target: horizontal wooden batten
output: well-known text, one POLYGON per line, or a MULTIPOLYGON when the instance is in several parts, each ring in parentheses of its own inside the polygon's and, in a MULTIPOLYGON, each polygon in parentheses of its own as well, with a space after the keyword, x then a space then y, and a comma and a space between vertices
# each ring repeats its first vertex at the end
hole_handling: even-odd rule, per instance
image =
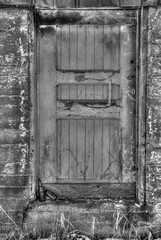
POLYGON ((115 73, 120 73, 120 69, 116 70, 113 70, 109 69, 111 70, 106 69, 108 70, 97 69, 89 70, 91 69, 83 70, 72 70, 74 69, 69 70, 55 69, 59 72, 66 73, 72 73, 72 72, 77 74, 78 72, 78 74, 81 73, 98 73, 103 72, 107 74, 108 73, 112 73, 110 72, 115 73))
POLYGON ((83 183, 77 184, 71 184, 63 183, 65 184, 60 184, 56 183, 58 184, 42 184, 45 188, 50 190, 60 198, 65 198, 70 200, 89 199, 105 199, 109 198, 118 199, 135 199, 136 197, 136 184, 134 183, 101 183, 96 184, 92 183, 88 184, 81 184, 83 183))
POLYGON ((118 84, 108 83, 110 84, 86 84, 80 83, 82 84, 65 84, 57 85, 57 98, 58 100, 69 101, 75 101, 79 102, 84 101, 88 102, 88 103, 93 101, 93 103, 96 102, 103 102, 108 100, 108 102, 110 105, 112 100, 117 100, 119 105, 120 95, 120 85, 118 84))
POLYGON ((88 184, 95 183, 93 184, 101 183, 99 184, 104 183, 108 184, 111 183, 118 183, 118 179, 115 180, 115 179, 108 180, 104 179, 57 179, 56 183, 65 184, 82 184, 80 183, 84 184, 88 184))
POLYGON ((40 26, 41 25, 46 24, 50 25, 57 24, 63 25, 64 24, 94 24, 101 25, 105 24, 112 25, 117 25, 121 23, 122 25, 127 24, 136 24, 136 10, 123 10, 121 11, 115 10, 97 9, 99 10, 99 14, 98 16, 98 12, 90 9, 87 9, 87 11, 82 10, 78 9, 79 10, 73 9, 75 10, 65 9, 61 10, 57 9, 58 10, 38 10, 37 12, 39 19, 40 26))
POLYGON ((66 120, 64 119, 73 120, 113 120, 111 119, 115 120, 118 118, 113 115, 113 117, 109 117, 103 118, 101 116, 99 117, 91 117, 93 118, 89 117, 77 116, 75 116, 71 117, 73 116, 65 117, 58 117, 55 119, 60 120, 66 120))
POLYGON ((103 84, 107 84, 111 82, 111 83, 120 85, 120 80, 121 76, 120 73, 118 73, 114 71, 110 71, 106 72, 101 70, 102 71, 98 71, 92 72, 94 71, 87 72, 89 71, 78 72, 70 71, 72 72, 62 71, 57 71, 56 74, 57 81, 57 85, 64 84, 103 84))
POLYGON ((70 83, 66 83, 62 82, 64 83, 60 83, 56 86, 58 87, 59 86, 82 86, 80 85, 88 86, 92 86, 90 85, 95 86, 101 85, 99 86, 105 86, 110 85, 108 84, 111 83, 111 85, 116 86, 120 86, 120 84, 116 83, 114 83, 108 82, 108 83, 104 82, 98 82, 94 83, 96 82, 90 83, 91 82, 87 83, 82 82, 78 83, 74 83, 68 84, 70 83))
POLYGON ((120 108, 115 106, 112 107, 107 104, 103 106, 102 104, 95 104, 95 105, 88 103, 86 103, 86 107, 84 104, 76 103, 69 103, 69 104, 58 101, 57 104, 57 118, 75 117, 80 118, 78 117, 89 118, 114 118, 119 119, 120 117, 120 108))
POLYGON ((72 99, 74 100, 60 100, 60 101, 65 103, 63 104, 69 105, 69 106, 75 103, 78 104, 82 105, 86 105, 90 107, 93 106, 96 108, 101 108, 101 107, 103 108, 115 106, 119 107, 120 106, 119 101, 115 100, 112 100, 109 104, 109 101, 105 99, 101 100, 97 99, 99 100, 76 100, 72 99), (94 106, 95 105, 97 106, 94 106))
POLYGON ((141 7, 141 0, 115 0, 111 1, 103 0, 59 0, 51 1, 41 0, 36 0, 35 2, 35 6, 38 8, 44 8, 48 9, 59 8, 66 8, 70 9, 75 8, 96 8, 94 7, 100 8, 102 7, 107 8, 120 9, 120 8, 125 6, 128 7, 141 7))

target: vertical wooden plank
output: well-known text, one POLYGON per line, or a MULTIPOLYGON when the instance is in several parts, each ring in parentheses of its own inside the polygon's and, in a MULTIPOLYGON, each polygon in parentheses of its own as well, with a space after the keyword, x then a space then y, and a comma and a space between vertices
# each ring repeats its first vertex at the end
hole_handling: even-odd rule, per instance
POLYGON ((69 26, 70 28, 70 70, 77 70, 77 51, 78 47, 77 44, 78 46, 77 31, 77 26, 75 25, 71 25, 69 26))
POLYGON ((86 179, 92 179, 93 177, 93 150, 94 150, 93 147, 93 120, 86 120, 86 167, 85 165, 86 173, 86 179))
POLYGON ((121 2, 121 7, 122 7, 129 6, 127 7, 136 6, 141 6, 141 0, 130 1, 128 0, 120 0, 121 2))
POLYGON ((81 25, 79 25, 78 28, 78 70, 85 70, 86 68, 86 30, 85 26, 81 25))
POLYGON ((76 127, 77 127, 76 122, 78 120, 71 119, 70 122, 70 179, 76 179, 76 175, 77 161, 77 154, 76 152, 77 148, 76 143, 77 145, 76 136, 77 138, 76 127))
POLYGON ((70 130, 69 127, 70 122, 69 121, 71 120, 66 119, 62 119, 61 122, 61 150, 60 154, 61 158, 61 178, 63 178, 68 179, 69 177, 69 167, 70 165, 69 166, 70 158, 69 160, 70 152, 69 131, 70 130))
POLYGON ((91 0, 93 1, 89 0, 80 0, 80 7, 97 7, 97 0, 91 0))
POLYGON ((78 138, 77 143, 78 141, 78 145, 77 152, 78 150, 77 157, 78 155, 77 162, 77 179, 84 179, 86 174, 85 172, 85 168, 84 164, 85 160, 85 143, 86 145, 85 138, 86 138, 85 133, 85 120, 83 119, 79 119, 77 123, 78 131, 77 129, 78 133, 78 138))
POLYGON ((77 90, 78 86, 76 85, 70 85, 70 97, 69 95, 70 100, 77 100, 77 90))
POLYGON ((102 85, 102 99, 104 100, 108 100, 109 96, 109 85, 102 85))
POLYGON ((120 90, 120 86, 118 85, 112 84, 112 88, 111 99, 114 100, 118 100, 120 96, 119 92, 120 90))
POLYGON ((61 156, 62 152, 61 154, 62 146, 61 148, 62 140, 62 122, 59 118, 59 120, 57 120, 57 169, 56 173, 58 179, 59 178, 61 177, 61 156))
POLYGON ((56 34, 55 27, 51 26, 53 27, 40 28, 40 33, 39 37, 40 43, 40 65, 39 67, 40 71, 38 75, 38 83, 39 89, 38 94, 38 106, 39 130, 38 135, 39 133, 40 157, 40 165, 39 170, 40 168, 39 176, 43 184, 44 183, 51 183, 56 182, 56 34))
POLYGON ((70 98, 70 86, 68 85, 61 85, 61 99, 64 100, 69 100, 70 98))
POLYGON ((95 100, 102 100, 102 85, 95 85, 95 100))
POLYGON ((102 174, 102 178, 105 179, 109 179, 110 177, 109 172, 110 174, 110 142, 109 140, 110 132, 109 119, 104 119, 103 122, 103 161, 102 174))
POLYGON ((90 100, 94 100, 95 92, 94 94, 95 89, 94 91, 95 88, 94 85, 87 85, 86 88, 86 99, 90 100))
POLYGON ((62 26, 61 42, 61 64, 62 62, 61 70, 70 70, 70 30, 68 25, 64 25, 65 26, 62 26))
POLYGON ((95 37, 94 35, 95 39, 95 70, 103 70, 104 66, 104 59, 103 55, 104 49, 104 30, 102 25, 95 25, 95 37))
POLYGON ((56 49, 56 55, 57 55, 56 59, 57 63, 56 62, 57 69, 61 69, 62 64, 61 61, 61 43, 62 31, 61 26, 57 26, 56 29, 56 46, 57 44, 56 49))
POLYGON ((99 6, 113 7, 114 5, 115 7, 119 6, 119 1, 121 0, 109 0, 111 1, 103 0, 99 0, 99 6))
POLYGON ((111 67, 110 65, 111 70, 119 70, 120 66, 120 33, 119 26, 113 26, 115 27, 111 27, 111 67))
POLYGON ((94 120, 95 122, 95 126, 94 130, 95 132, 94 136, 95 140, 94 151, 94 178, 96 179, 100 179, 101 177, 101 170, 102 172, 101 166, 102 152, 102 148, 101 144, 102 140, 102 123, 101 125, 102 121, 100 120, 94 120))
POLYGON ((94 70, 95 52, 94 54, 94 25, 87 25, 86 28, 87 45, 86 57, 87 57, 86 69, 89 70, 94 70))
POLYGON ((111 65, 110 63, 111 61, 111 27, 107 25, 104 25, 104 49, 103 47, 104 51, 104 56, 103 60, 104 64, 104 70, 110 70, 111 68, 110 69, 111 65))
POLYGON ((78 99, 81 100, 85 100, 86 96, 85 91, 85 85, 79 85, 78 88, 78 99))
POLYGON ((103 126, 103 119, 101 119, 101 128, 102 132, 101 141, 101 173, 100 177, 102 180, 103 170, 103 139, 104 141, 103 134, 103 129, 104 131, 103 126))
POLYGON ((110 119, 110 137, 109 135, 110 141, 110 178, 111 180, 119 178, 118 177, 118 173, 119 173, 118 169, 119 157, 119 147, 117 139, 118 139, 118 135, 117 120, 115 119, 110 119))
POLYGON ((57 7, 60 8, 68 8, 69 7, 74 8, 75 6, 75 0, 55 0, 56 4, 57 7))

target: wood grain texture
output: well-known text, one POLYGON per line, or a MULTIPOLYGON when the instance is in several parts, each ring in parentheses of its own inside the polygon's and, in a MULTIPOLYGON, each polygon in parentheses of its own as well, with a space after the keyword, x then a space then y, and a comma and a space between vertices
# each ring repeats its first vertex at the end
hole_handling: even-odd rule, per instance
POLYGON ((41 58, 39 69, 39 87, 38 91, 39 105, 38 115, 39 119, 39 130, 40 152, 40 177, 43 182, 49 181, 53 182, 56 178, 56 143, 55 145, 56 137, 56 106, 55 102, 56 98, 56 90, 54 74, 55 54, 56 39, 55 32, 55 28, 40 28, 41 36, 39 39, 40 43, 40 60, 41 58), (55 41, 52 40, 54 36, 55 41))
POLYGON ((86 69, 90 69, 90 70, 94 69, 95 65, 95 29, 94 25, 86 25, 86 69))
POLYGON ((70 27, 62 26, 61 29, 61 44, 60 42, 61 46, 61 69, 66 70, 70 70, 70 27))
MULTIPOLYGON (((103 53, 104 49, 104 40, 103 40, 104 38, 103 25, 101 26, 94 26, 94 56, 95 54, 94 59, 94 69, 97 70, 105 70, 104 67, 104 63, 103 65, 104 59, 103 57, 104 57, 103 53)), ((110 70, 113 70, 111 67, 110 70)), ((88 49, 87 50, 88 52, 88 49)))
POLYGON ((57 99, 60 100, 66 101, 68 102, 70 100, 75 102, 83 100, 88 103, 93 102, 93 103, 96 102, 100 101, 109 103, 109 95, 110 97, 110 103, 111 101, 112 100, 117 100, 119 104, 120 96, 120 85, 113 84, 109 83, 110 84, 100 83, 95 84, 89 83, 84 84, 82 83, 78 84, 80 83, 75 84, 71 83, 64 83, 57 85, 57 99))
POLYGON ((129 181, 133 181, 136 175, 134 169, 134 172, 130 170, 134 164, 135 160, 135 134, 134 136, 135 130, 135 109, 136 103, 135 99, 136 75, 134 60, 136 56, 136 28, 133 26, 122 26, 120 30, 121 30, 121 47, 122 51, 121 60, 121 84, 123 93, 121 101, 121 105, 122 109, 120 117, 121 117, 122 137, 122 142, 123 150, 122 154, 123 174, 123 182, 129 181), (132 76, 132 81, 128 81, 130 76, 132 76), (129 165, 129 158, 131 163, 129 165), (129 150, 133 148, 133 151, 129 150))
POLYGON ((77 135, 78 133, 77 138, 78 136, 77 145, 78 143, 77 149, 78 153, 77 154, 77 178, 80 179, 85 179, 86 175, 85 168, 85 151, 86 145, 85 138, 86 140, 85 130, 84 130, 85 128, 86 120, 84 119, 80 120, 78 120, 77 127, 77 135))
POLYGON ((101 178, 102 168, 102 162, 101 164, 102 158, 102 133, 103 135, 102 130, 102 120, 94 120, 93 123, 94 140, 94 158, 93 156, 94 164, 94 179, 99 179, 101 178))
POLYGON ((80 70, 86 70, 86 50, 87 52, 86 47, 86 26, 82 25, 79 25, 78 28, 78 64, 77 69, 80 70))
POLYGON ((52 190, 55 194, 61 198, 62 197, 73 200, 86 199, 102 199, 106 198, 122 199, 120 198, 129 199, 134 199, 135 197, 135 187, 136 189, 135 183, 114 184, 114 183, 109 184, 105 183, 91 184, 93 183, 87 184, 67 184, 63 183, 65 184, 45 184, 44 186, 48 189, 52 190))
POLYGON ((127 25, 131 24, 135 25, 136 23, 136 11, 134 10, 124 10, 120 11, 114 10, 112 12, 112 16, 110 10, 102 10, 102 8, 99 12, 99 16, 97 11, 87 10, 86 11, 73 9, 75 10, 71 10, 65 9, 60 12, 56 10, 38 10, 37 14, 39 18, 40 24, 47 23, 51 25, 56 24, 56 23, 60 25, 67 24, 85 24, 112 25, 116 25, 121 23, 123 25, 127 25))
POLYGON ((77 158, 77 150, 79 146, 78 147, 77 140, 78 142, 77 135, 77 124, 78 124, 76 120, 75 119, 71 119, 70 122, 70 163, 69 168, 70 166, 69 176, 70 174, 69 178, 71 179, 75 179, 77 176, 77 169, 78 165, 76 160, 77 158))
POLYGON ((69 103, 57 102, 57 118, 65 118, 69 117, 82 118, 114 118, 119 119, 120 114, 119 107, 113 106, 114 107, 109 107, 108 104, 91 104, 90 102, 88 103, 69 103))
POLYGON ((70 53, 70 70, 73 70, 78 68, 78 46, 79 48, 78 43, 78 26, 74 25, 71 25, 69 26, 70 30, 70 43, 69 41, 70 47, 69 45, 70 53))
MULTIPOLYGON (((55 0, 55 2, 56 3, 54 4, 53 0, 36 0, 35 3, 36 7, 41 8, 51 9, 55 8, 55 5, 56 4, 56 7, 59 8, 74 8, 78 7, 83 8, 83 7, 87 8, 98 7, 140 7, 141 5, 141 0, 130 1, 128 0, 119 0, 121 1, 116 0, 112 0, 108 1, 104 0, 79 0, 77 5, 75 1, 76 0, 55 0)), ((21 4, 24 2, 21 0, 16 0, 15 2, 12 0, 10 0, 11 4, 21 4)), ((157 5, 156 1, 152 1, 150 5, 154 5, 155 6, 157 5)), ((28 5, 30 4, 30 0, 25 0, 25 4, 28 5)), ((2 4, 6 2, 3 0, 1 0, 2 4)))
POLYGON ((94 146, 93 142, 94 138, 94 130, 93 132, 94 126, 94 122, 91 118, 91 120, 86 120, 86 156, 85 160, 86 158, 85 165, 86 175, 88 179, 93 179, 94 177, 94 146))
POLYGON ((102 71, 98 72, 99 71, 93 72, 84 71, 80 72, 68 72, 58 71, 56 72, 57 76, 57 84, 68 84, 66 83, 79 84, 83 83, 86 84, 104 84, 112 82, 112 83, 120 85, 120 73, 111 71, 107 72, 102 71))
MULTIPOLYGON (((133 155, 131 150, 131 155, 125 151, 125 145, 121 145, 121 133, 123 130, 123 138, 127 140, 123 142, 127 146, 131 139, 129 136, 133 130, 130 130, 128 121, 132 119, 129 115, 129 111, 133 116, 134 106, 130 99, 131 89, 136 86, 128 84, 129 76, 136 74, 132 66, 135 50, 135 31, 132 35, 132 30, 135 30, 136 16, 135 12, 130 10, 127 17, 127 11, 112 11, 113 15, 108 11, 99 11, 99 14, 94 11, 85 11, 75 12, 66 10, 60 12, 59 17, 55 11, 50 11, 50 17, 55 25, 54 18, 57 18, 57 27, 52 26, 54 32, 43 33, 41 37, 42 44, 45 44, 45 37, 52 47, 49 55, 49 50, 45 52, 45 47, 40 46, 48 59, 52 56, 54 60, 48 64, 48 67, 41 65, 40 69, 44 69, 44 74, 41 78, 42 83, 40 84, 42 99, 42 104, 46 112, 45 114, 41 112, 42 116, 41 131, 43 139, 47 132, 53 135, 53 139, 50 143, 51 148, 57 148, 57 160, 54 149, 50 156, 50 160, 45 160, 49 164, 46 170, 53 165, 56 170, 50 170, 50 175, 42 171, 44 178, 43 183, 49 183, 53 182, 64 185, 63 191, 67 194, 65 187, 69 188, 73 195, 72 188, 79 184, 80 188, 89 184, 87 191, 90 191, 90 184, 95 188, 94 182, 100 184, 99 189, 101 185, 106 183, 107 191, 104 184, 102 190, 94 193, 96 195, 105 197, 103 191, 109 196, 107 192, 112 192, 112 183, 119 184, 113 186, 124 189, 121 185, 122 177, 120 173, 123 166, 124 183, 130 182, 126 186, 131 187, 132 191, 129 195, 135 197, 135 187, 133 183, 135 179, 131 177, 131 173, 127 173, 124 164, 127 163, 127 156, 131 157, 131 164, 133 164, 133 155), (48 98, 44 95, 44 89, 48 90, 43 81, 46 77, 50 87, 48 98), (53 51, 55 44, 57 45, 56 52, 53 51), (123 164, 120 159, 123 155, 123 164), (44 107, 48 104, 52 106, 44 107), (57 137, 55 134, 57 127, 57 137), (54 142, 54 136, 57 142, 54 142)), ((46 65, 45 58, 44 56, 44 65, 46 65)))
POLYGON ((103 70, 114 71, 119 71, 120 69, 119 63, 120 59, 120 35, 119 26, 113 27, 108 26, 104 25, 65 25, 61 26, 57 26, 57 69, 65 71, 93 71, 91 70, 99 71, 103 70))
POLYGON ((103 134, 102 136, 103 140, 102 138, 103 150, 103 156, 102 169, 102 173, 101 178, 105 179, 107 179, 105 180, 110 179, 110 137, 109 139, 110 133, 110 119, 104 119, 102 125, 103 123, 103 134))
POLYGON ((136 78, 135 62, 136 54, 136 26, 121 26, 120 30, 121 32, 121 47, 122 51, 120 63, 121 63, 121 88, 123 93, 121 99, 120 106, 121 104, 122 109, 120 117, 120 123, 122 130, 122 159, 123 173, 122 171, 123 177, 123 182, 132 181, 136 178, 136 174, 135 170, 131 171, 135 163, 135 133, 135 122, 136 118, 135 111, 136 102, 135 98, 136 78), (132 75, 132 79, 130 82, 129 79, 132 75), (128 163, 130 159, 130 164, 128 163))
POLYGON ((119 131, 118 128, 118 120, 112 119, 113 120, 97 119, 75 119, 70 118, 68 119, 60 119, 57 121, 58 137, 58 170, 57 181, 66 182, 70 182, 74 181, 79 182, 82 178, 85 182, 92 181, 96 182, 105 181, 113 181, 117 182, 119 178, 120 169, 119 168, 119 137, 117 136, 119 131))

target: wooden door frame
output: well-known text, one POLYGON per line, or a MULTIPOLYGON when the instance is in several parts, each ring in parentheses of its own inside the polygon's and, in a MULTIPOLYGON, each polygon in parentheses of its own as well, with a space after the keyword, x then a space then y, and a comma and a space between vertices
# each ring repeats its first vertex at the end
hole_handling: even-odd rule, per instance
MULTIPOLYGON (((144 131, 145 133, 146 128, 145 123, 146 114, 145 113, 145 89, 144 91, 146 84, 146 73, 142 71, 142 62, 145 61, 146 56, 144 54, 144 58, 143 60, 143 55, 147 50, 147 49, 144 44, 144 48, 143 46, 143 39, 145 39, 146 31, 142 32, 142 26, 146 24, 147 24, 147 14, 142 12, 144 10, 136 9, 138 13, 138 33, 137 31, 138 44, 137 59, 138 59, 137 63, 138 67, 137 74, 137 90, 138 96, 137 98, 136 109, 138 109, 136 119, 136 123, 139 122, 136 127, 137 134, 136 141, 136 157, 138 172, 136 187, 136 200, 140 202, 144 202, 145 204, 146 198, 146 183, 145 178, 146 180, 145 171, 145 162, 146 156, 145 152, 145 148, 139 146, 141 145, 140 141, 140 137, 143 133, 140 129, 140 125, 143 124, 144 126, 144 131), (145 19, 143 23, 143 15, 146 16, 146 21, 145 19), (144 100, 143 100, 140 105, 140 100, 143 96, 144 100), (142 92, 138 90, 141 88, 140 87, 143 89, 142 92), (140 111, 144 111, 143 115, 140 111), (143 160, 140 159, 142 158, 143 160), (142 186, 141 188, 139 187, 142 186)), ((40 59, 39 52, 39 46, 38 42, 39 34, 38 29, 39 21, 38 12, 36 12, 36 44, 36 71, 36 79, 37 79, 35 84, 36 94, 35 100, 36 104, 35 117, 35 134, 36 144, 35 148, 36 152, 36 160, 35 169, 36 175, 35 173, 36 183, 35 190, 37 190, 37 180, 39 177, 39 157, 40 159, 39 152, 39 147, 40 147, 38 134, 40 125, 38 125, 39 113, 39 102, 38 98, 39 94, 39 82, 38 78, 39 74, 39 63, 40 59)), ((114 10, 114 8, 110 8, 110 10, 114 10)), ((99 9, 91 9, 94 10, 101 10, 99 9)), ((89 9, 84 9, 87 10, 91 10, 89 9)), ((71 10, 74 11, 74 9, 71 10)), ((63 9, 66 10, 68 9, 63 9)), ((105 10, 107 9, 102 9, 105 10)), ((112 190, 113 192, 113 187, 112 190)))

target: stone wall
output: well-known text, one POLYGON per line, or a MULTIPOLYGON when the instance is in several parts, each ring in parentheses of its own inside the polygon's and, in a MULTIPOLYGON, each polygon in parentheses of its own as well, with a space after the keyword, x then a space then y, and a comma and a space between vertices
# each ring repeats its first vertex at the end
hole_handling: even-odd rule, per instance
MULTIPOLYGON (((34 106, 33 101, 36 102, 34 91, 34 25, 33 21, 32 8, 26 6, 10 6, 6 7, 0 8, 0 224, 0 233, 8 231, 16 225, 22 226, 25 210, 28 205, 29 199, 34 197, 35 191, 35 185, 34 174, 36 167, 34 167, 34 139, 33 132, 34 106)), ((145 12, 143 22, 144 22, 143 53, 143 57, 141 60, 143 68, 143 82, 141 91, 145 92, 140 113, 142 116, 142 121, 140 125, 140 134, 142 138, 140 141, 140 178, 142 181, 138 188, 142 188, 141 204, 145 205, 145 199, 147 205, 142 207, 133 202, 120 201, 116 202, 112 201, 96 201, 88 203, 70 203, 66 201, 53 203, 49 202, 44 203, 36 202, 29 209, 28 213, 25 217, 25 226, 32 228, 34 227, 40 229, 44 226, 44 229, 52 228, 54 220, 64 212, 66 218, 70 217, 74 224, 75 228, 81 228, 92 233, 92 225, 95 218, 97 232, 103 233, 108 231, 112 233, 114 228, 115 220, 113 213, 119 209, 126 215, 133 219, 145 220, 154 223, 160 224, 161 214, 161 135, 160 131, 161 125, 161 6, 144 7, 145 12), (143 171, 146 163, 146 173, 143 171), (146 194, 144 197, 144 190, 146 190, 146 194), (146 189, 144 189, 144 184, 146 184, 146 189), (80 221, 85 224, 80 225, 80 221)), ((26 4, 32 4, 31 1, 25 1, 26 4)), ((20 5, 22 1, 18 1, 20 5)), ((147 1, 151 3, 155 1, 147 1)))
POLYGON ((32 10, 13 7, 11 8, 1 8, 0 11, 0 233, 18 225, 22 225, 23 214, 23 210, 29 200, 30 184, 31 180, 32 150, 32 138, 31 99, 31 80, 33 72, 33 52, 32 45, 33 37, 32 10))
POLYGON ((148 45, 147 72, 147 103, 146 118, 147 122, 146 133, 147 137, 146 144, 146 179, 147 201, 148 205, 153 205, 154 222, 161 222, 161 176, 161 7, 158 6, 157 8, 149 8, 148 17, 148 34, 147 41, 148 45))
POLYGON ((160 130, 161 126, 161 26, 161 7, 157 8, 149 8, 148 30, 149 28, 148 37, 148 60, 147 83, 147 184, 147 193, 152 194, 154 200, 160 195, 161 189, 161 134, 160 130))

